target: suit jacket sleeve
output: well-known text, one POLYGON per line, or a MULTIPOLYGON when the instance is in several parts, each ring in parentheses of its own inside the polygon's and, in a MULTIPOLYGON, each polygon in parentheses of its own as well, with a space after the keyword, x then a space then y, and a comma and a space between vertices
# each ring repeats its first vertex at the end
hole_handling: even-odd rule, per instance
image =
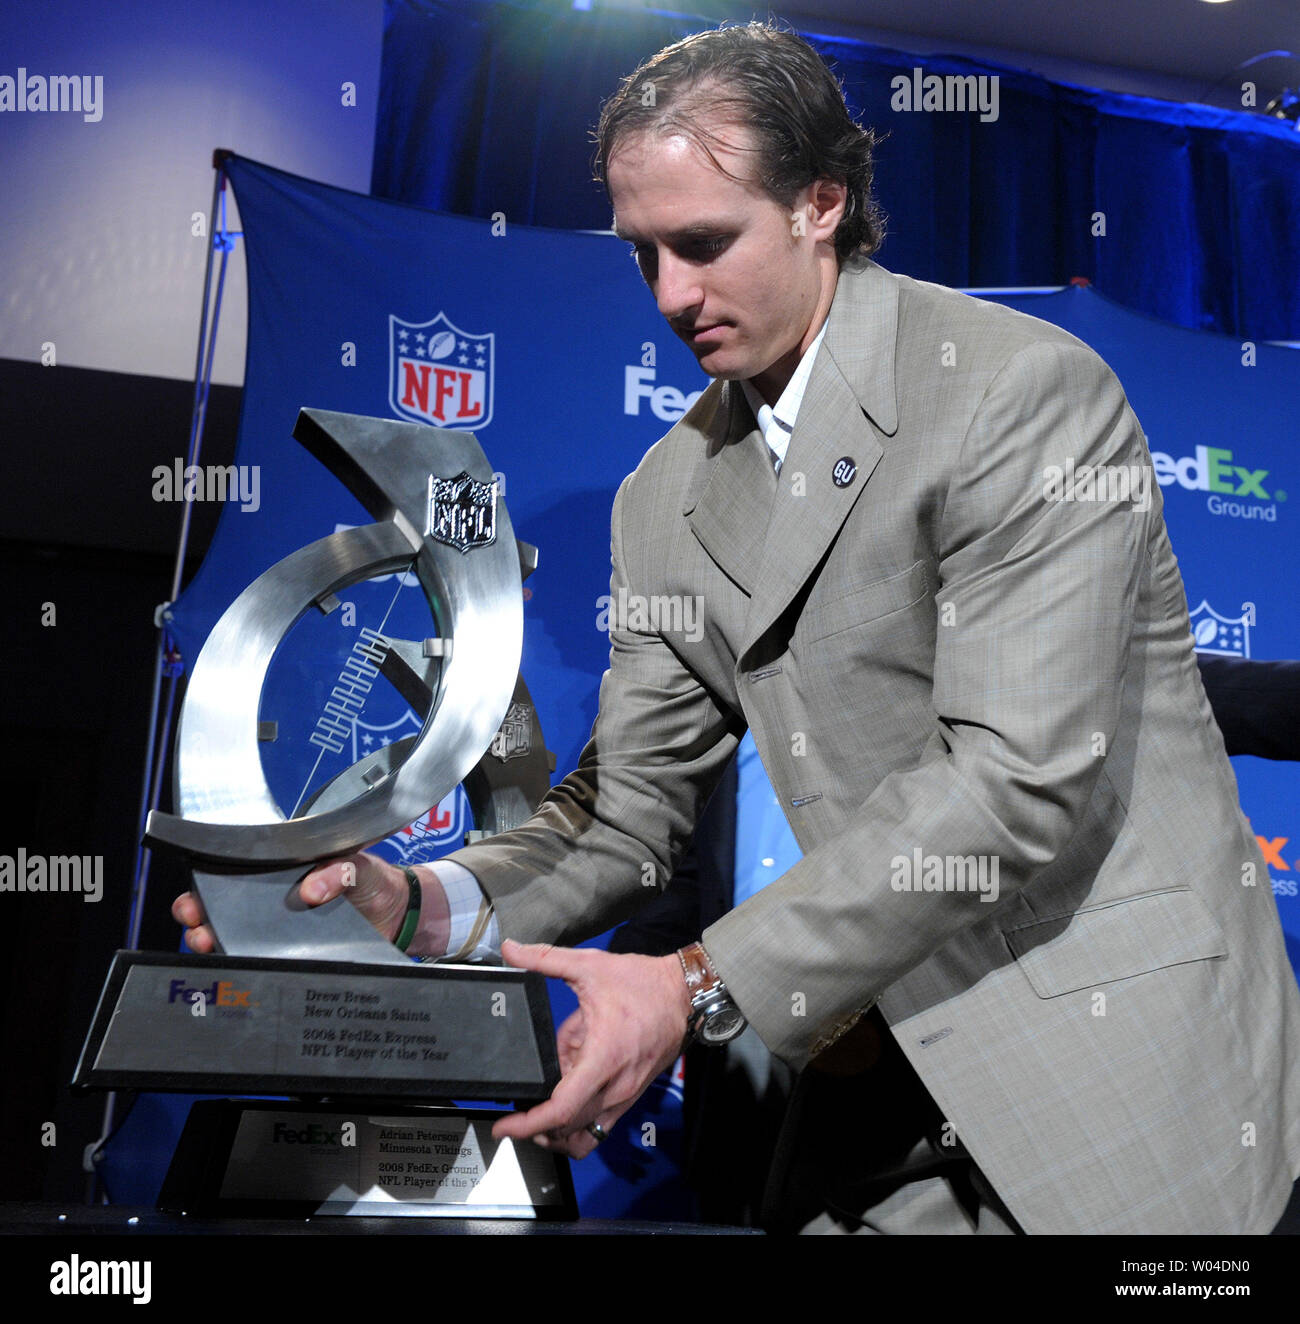
POLYGON ((634 473, 620 487, 612 509, 610 663, 600 685, 598 716, 576 770, 550 790, 535 813, 517 828, 448 856, 472 871, 494 906, 503 936, 526 942, 576 943, 602 933, 663 892, 687 848, 698 819, 744 732, 743 722, 693 675, 658 633, 632 627, 619 614, 620 591, 645 582, 638 571, 629 576, 622 534, 622 510, 634 473))
MULTIPOLYGON (((919 849, 925 856, 984 856, 998 861, 1002 898, 1027 884, 1066 847, 1085 813, 1118 722, 1140 574, 1161 522, 1160 501, 1142 434, 1117 381, 1097 356, 1079 343, 1047 340, 1017 350, 993 378, 975 411, 952 468, 940 525, 933 690, 934 732, 916 766, 894 771, 877 784, 844 829, 822 841, 780 879, 705 930, 704 943, 744 1013, 774 1053, 798 1067, 849 1027, 891 983, 924 961, 959 930, 986 920, 995 907, 975 892, 897 890, 895 866, 919 849), (1132 502, 1046 500, 1048 474, 1071 461, 1076 465, 1137 465, 1146 471, 1150 500, 1144 512, 1132 502)), ((843 647, 870 648, 875 622, 843 647)), ((1182 591, 1175 578, 1165 589, 1171 596, 1182 591)))

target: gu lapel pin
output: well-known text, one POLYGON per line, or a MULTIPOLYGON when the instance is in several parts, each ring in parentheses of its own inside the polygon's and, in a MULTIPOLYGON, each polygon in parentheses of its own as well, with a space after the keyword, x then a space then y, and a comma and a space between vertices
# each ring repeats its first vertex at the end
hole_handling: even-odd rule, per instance
POLYGON ((852 484, 857 474, 857 466, 855 461, 850 457, 845 456, 837 460, 832 470, 832 480, 837 487, 844 488, 852 484))

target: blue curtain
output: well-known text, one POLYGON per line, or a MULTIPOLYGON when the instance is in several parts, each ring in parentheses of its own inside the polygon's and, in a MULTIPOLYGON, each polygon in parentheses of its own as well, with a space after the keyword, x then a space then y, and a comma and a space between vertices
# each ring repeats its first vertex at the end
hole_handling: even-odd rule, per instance
MULTIPOLYGON (((1300 134, 1282 121, 1054 83, 1026 72, 949 57, 924 57, 845 39, 805 34, 841 77, 853 112, 888 136, 879 151, 878 194, 891 222, 881 260, 893 270, 955 286, 1051 285, 1086 276, 1114 301, 1172 323, 1253 339, 1300 339, 1300 134), (912 112, 891 109, 892 80, 919 68, 926 73, 999 76, 998 117, 987 122, 969 112, 912 112)), ((708 23, 669 12, 581 11, 555 0, 387 0, 372 192, 377 196, 470 216, 569 229, 607 227, 611 216, 602 189, 591 179, 592 130, 601 102, 644 57, 708 23)))

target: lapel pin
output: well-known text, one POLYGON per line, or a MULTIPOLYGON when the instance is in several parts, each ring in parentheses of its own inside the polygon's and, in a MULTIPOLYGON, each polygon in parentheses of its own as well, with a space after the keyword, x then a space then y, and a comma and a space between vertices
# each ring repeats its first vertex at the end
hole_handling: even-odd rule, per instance
POLYGON ((845 456, 839 459, 835 464, 832 471, 832 480, 837 487, 844 488, 852 484, 857 474, 857 466, 853 458, 845 456))

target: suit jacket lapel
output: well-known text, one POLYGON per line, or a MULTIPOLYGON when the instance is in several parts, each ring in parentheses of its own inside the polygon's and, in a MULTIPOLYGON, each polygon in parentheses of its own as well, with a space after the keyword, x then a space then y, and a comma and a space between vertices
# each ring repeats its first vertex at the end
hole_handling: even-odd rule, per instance
POLYGON ((717 408, 702 430, 704 453, 683 509, 697 538, 714 561, 746 594, 751 596, 778 485, 770 451, 756 425, 738 382, 723 382, 717 408))
POLYGON ((829 317, 826 337, 809 379, 772 506, 747 623, 742 656, 784 611, 819 565, 867 483, 883 452, 872 423, 884 435, 892 435, 899 428, 894 368, 898 329, 898 294, 894 278, 873 263, 858 261, 847 264, 841 273, 829 317), (844 458, 857 468, 850 482, 841 487, 834 479, 836 464, 844 458))

